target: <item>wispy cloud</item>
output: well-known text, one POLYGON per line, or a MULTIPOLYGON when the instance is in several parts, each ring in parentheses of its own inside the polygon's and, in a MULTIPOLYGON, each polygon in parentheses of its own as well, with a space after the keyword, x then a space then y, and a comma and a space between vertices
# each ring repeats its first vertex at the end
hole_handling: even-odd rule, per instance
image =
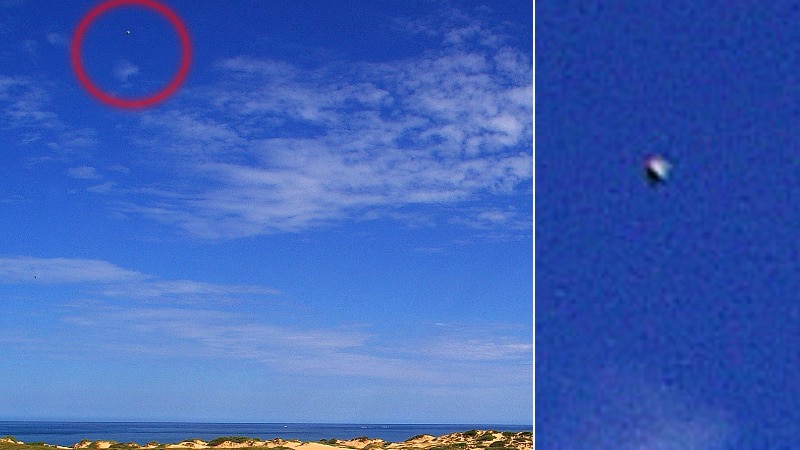
POLYGON ((10 283, 112 283, 141 281, 150 278, 141 273, 124 269, 105 261, 85 259, 41 258, 20 256, 16 257, 0 257, 0 282, 10 283))
POLYGON ((614 367, 600 369, 593 379, 582 380, 573 386, 572 391, 581 393, 563 402, 564 413, 572 418, 570 428, 554 429, 546 438, 554 448, 564 448, 602 450, 618 449, 623 450, 652 449, 698 449, 719 450, 730 448, 736 433, 735 424, 730 415, 676 388, 661 385, 640 371, 614 367))
MULTIPOLYGON (((195 235, 207 237, 234 237, 281 231, 297 231, 345 219, 386 216, 412 206, 466 204, 487 196, 500 200, 526 191, 532 172, 532 76, 530 58, 525 52, 509 47, 472 49, 450 47, 417 58, 383 63, 356 63, 347 68, 333 66, 307 71, 284 62, 240 56, 219 61, 217 83, 190 91, 173 109, 146 114, 141 121, 147 135, 136 139, 159 153, 180 162, 176 178, 203 180, 201 192, 193 182, 193 195, 174 186, 162 186, 160 190, 185 195, 156 198, 149 204, 133 205, 127 210, 179 225, 195 235)), ((527 213, 507 210, 505 220, 483 220, 497 225, 528 220, 527 213)))
POLYGON ((0 0, 0 7, 6 8, 10 8, 18 6, 26 2, 28 0, 0 0))
POLYGON ((122 83, 127 83, 130 78, 138 74, 140 70, 139 67, 126 60, 121 60, 116 63, 114 70, 114 74, 118 81, 122 83))
POLYGON ((25 197, 22 196, 18 194, 14 194, 4 197, 0 197, 0 204, 11 204, 20 202, 25 200, 25 197))
POLYGON ((98 352, 131 353, 155 357, 245 360, 262 364, 270 371, 288 373, 313 373, 317 376, 338 376, 392 380, 413 380, 431 386, 490 386, 528 385, 530 377, 531 344, 524 339, 507 333, 502 327, 471 324, 452 329, 417 323, 395 324, 392 329, 370 324, 333 323, 314 319, 314 310, 297 311, 297 305, 272 300, 266 310, 263 300, 284 296, 276 290, 265 286, 220 284, 193 280, 166 280, 99 260, 20 257, 0 257, 0 284, 27 284, 52 289, 68 288, 70 301, 60 305, 57 313, 66 326, 81 327, 84 332, 79 340, 66 338, 63 350, 56 344, 33 339, 26 344, 32 352, 98 352), (402 327, 414 328, 414 333, 403 333, 402 327), (225 307, 235 301, 236 308, 225 307))
POLYGON ((112 192, 117 183, 111 182, 105 182, 98 184, 85 188, 88 192, 97 193, 108 193, 112 192))
MULTIPOLYGON (((181 227, 192 235, 209 238, 229 238, 277 232, 299 231, 343 221, 424 216, 429 223, 444 221, 469 227, 516 229, 530 221, 530 212, 505 206, 515 195, 526 195, 532 172, 532 61, 528 50, 507 46, 502 32, 462 13, 451 12, 443 23, 423 18, 402 26, 441 39, 441 47, 413 58, 377 63, 330 64, 310 71, 283 61, 240 56, 218 61, 210 83, 192 88, 170 102, 174 106, 140 115, 141 122, 130 138, 136 144, 159 155, 150 171, 159 171, 169 183, 130 186, 113 178, 91 187, 89 193, 151 194, 123 199, 117 213, 138 214, 181 227), (502 210, 503 221, 490 218, 502 210), (458 206, 443 210, 442 205, 458 206)), ((48 91, 31 78, 0 76, 0 103, 6 116, 5 127, 21 130, 20 139, 26 143, 45 142, 50 149, 88 148, 98 143, 93 130, 70 127, 55 113, 48 91)), ((113 70, 120 83, 127 83, 140 72, 138 66, 121 59, 113 70)), ((49 33, 46 42, 60 46, 64 35, 49 33)))
POLYGON ((431 342, 393 338, 389 341, 377 331, 366 332, 364 326, 311 327, 307 325, 287 324, 256 320, 243 314, 203 309, 164 307, 129 308, 92 305, 64 318, 67 323, 95 329, 107 337, 103 343, 97 343, 97 350, 110 344, 114 350, 162 356, 249 360, 264 364, 271 372, 312 373, 316 376, 339 376, 396 380, 412 379, 431 385, 500 386, 510 383, 523 384, 529 382, 531 366, 518 363, 530 360, 530 345, 519 341, 499 343, 509 338, 485 338, 479 343, 473 340, 459 341, 451 338, 447 347, 435 347, 436 337, 431 342), (414 350, 434 344, 434 350, 414 350), (168 351, 164 345, 167 341, 170 345, 168 351))
POLYGON ((472 47, 476 46, 495 49, 502 46, 507 40, 507 35, 503 33, 501 24, 495 24, 489 26, 483 21, 461 10, 448 8, 433 15, 418 17, 413 19, 401 18, 396 20, 395 24, 402 30, 408 33, 426 36, 439 39, 444 46, 455 47, 472 47))
POLYGON ((64 46, 69 42, 66 36, 60 33, 51 32, 53 33, 47 33, 46 38, 47 42, 52 45, 64 46))
POLYGON ((439 358, 456 360, 477 361, 527 360, 532 361, 533 344, 512 340, 505 342, 494 339, 490 340, 482 339, 474 339, 460 340, 450 339, 435 343, 425 348, 424 353, 439 358))
POLYGON ((67 175, 73 178, 79 179, 90 180, 102 178, 95 168, 90 166, 83 166, 71 168, 66 171, 67 175))
POLYGON ((102 260, 57 258, 40 258, 24 256, 0 257, 0 283, 55 284, 86 284, 85 293, 108 298, 145 299, 166 299, 179 302, 186 299, 198 298, 211 301, 233 297, 240 297, 254 295, 276 295, 281 293, 275 289, 259 286, 214 284, 188 280, 162 280, 157 277, 123 268, 102 260))
POLYGON ((31 79, 21 76, 0 76, 0 102, 6 103, 5 114, 11 127, 38 127, 48 129, 53 129, 62 125, 55 113, 46 110, 45 106, 50 100, 44 90, 35 85, 31 79))
MULTIPOLYGON (((426 18, 402 25, 441 40, 441 47, 412 58, 376 63, 331 64, 310 70, 282 61, 241 56, 218 60, 209 82, 184 91, 164 108, 141 114, 130 139, 143 151, 158 155, 148 170, 166 181, 139 186, 136 179, 119 180, 112 176, 87 190, 99 194, 120 194, 116 213, 143 216, 180 227, 192 235, 207 238, 230 238, 279 232, 295 232, 345 221, 387 218, 419 224, 449 223, 480 230, 499 229, 513 233, 528 232, 531 220, 530 210, 512 207, 514 197, 529 195, 532 178, 532 63, 529 50, 510 47, 501 31, 454 11, 443 24, 426 18)), ((55 113, 49 93, 33 78, 0 76, 0 100, 7 128, 19 130, 22 143, 44 143, 52 150, 88 148, 98 143, 93 130, 71 127, 55 113)), ((128 61, 119 61, 114 71, 119 82, 128 83, 140 70, 128 61)), ((99 174, 72 168, 66 172, 75 178, 100 179, 99 174)), ((49 33, 46 40, 55 45, 62 43, 63 34, 49 33)))
POLYGON ((124 174, 128 174, 130 173, 130 169, 128 167, 121 165, 118 164, 107 167, 108 170, 124 174))
POLYGON ((104 288, 100 291, 103 295, 130 298, 157 298, 169 296, 197 296, 208 299, 228 296, 251 295, 276 295, 281 292, 275 289, 258 286, 226 285, 213 284, 188 280, 170 280, 168 281, 151 281, 133 286, 109 287, 104 288))
POLYGON ((69 125, 54 112, 51 97, 41 83, 25 76, 8 76, 0 74, 0 104, 5 119, 0 127, 20 131, 20 141, 26 144, 41 142, 53 150, 66 150, 83 149, 97 144, 96 134, 93 130, 85 128, 77 128, 69 125))

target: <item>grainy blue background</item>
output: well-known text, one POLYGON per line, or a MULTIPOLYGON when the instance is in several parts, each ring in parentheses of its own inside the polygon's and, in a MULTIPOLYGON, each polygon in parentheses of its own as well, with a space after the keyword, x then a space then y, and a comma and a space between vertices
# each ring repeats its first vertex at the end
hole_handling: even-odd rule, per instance
POLYGON ((798 132, 800 81, 798 6, 790 2, 550 2, 537 2, 536 35, 536 254, 537 258, 536 349, 537 449, 671 448, 716 449, 789 449, 800 443, 800 405, 798 396, 800 317, 798 264, 800 209, 800 136, 798 132), (662 154, 673 163, 672 178, 658 190, 647 187, 641 165, 649 154, 662 154))

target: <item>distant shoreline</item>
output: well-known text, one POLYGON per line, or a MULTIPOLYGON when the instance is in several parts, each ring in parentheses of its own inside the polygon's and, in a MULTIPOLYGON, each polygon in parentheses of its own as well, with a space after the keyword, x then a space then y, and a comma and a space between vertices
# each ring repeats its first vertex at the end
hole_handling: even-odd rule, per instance
POLYGON ((533 425, 521 425, 496 423, 482 424, 478 423, 454 424, 352 424, 310 423, 208 423, 186 422, 84 422, 0 421, 0 436, 10 435, 23 442, 46 442, 50 444, 69 447, 85 439, 92 441, 114 441, 120 443, 133 442, 143 446, 148 442, 175 443, 190 439, 210 441, 221 436, 246 436, 267 441, 276 438, 308 442, 317 442, 334 438, 346 440, 362 436, 381 439, 387 442, 401 442, 420 434, 438 436, 470 430, 531 431, 533 425))

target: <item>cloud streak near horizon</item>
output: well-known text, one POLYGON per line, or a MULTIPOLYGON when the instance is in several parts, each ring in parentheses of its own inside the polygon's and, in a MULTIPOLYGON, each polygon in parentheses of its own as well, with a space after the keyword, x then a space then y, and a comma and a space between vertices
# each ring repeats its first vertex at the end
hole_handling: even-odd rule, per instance
MULTIPOLYGON (((532 345, 514 338, 491 333, 476 324, 460 328, 456 334, 430 325, 426 337, 400 340, 384 335, 370 323, 354 326, 346 321, 334 326, 309 326, 307 316, 302 324, 292 303, 273 302, 271 310, 285 317, 280 323, 259 319, 260 314, 248 314, 224 309, 225 303, 270 300, 283 294, 278 290, 260 286, 226 285, 187 280, 162 280, 154 276, 126 269, 105 261, 61 258, 20 257, 0 257, 0 285, 76 285, 81 287, 63 299, 63 307, 58 308, 62 323, 97 333, 97 338, 88 340, 84 333, 80 345, 65 337, 65 345, 82 352, 129 352, 152 356, 227 358, 256 361, 281 372, 301 372, 311 370, 318 374, 400 380, 411 376, 426 383, 477 386, 493 386, 505 383, 525 383, 531 367, 528 360, 532 351, 532 345)), ((23 341, 35 347, 35 335, 23 341)), ((420 324, 407 324, 418 329, 420 324)))

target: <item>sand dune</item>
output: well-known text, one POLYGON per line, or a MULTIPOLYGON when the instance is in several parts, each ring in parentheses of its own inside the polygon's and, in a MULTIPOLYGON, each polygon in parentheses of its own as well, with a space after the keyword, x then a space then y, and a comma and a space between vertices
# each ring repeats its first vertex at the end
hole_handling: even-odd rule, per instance
MULTIPOLYGON (((301 450, 473 450, 532 450, 532 432, 502 432, 490 430, 470 430, 440 436, 424 435, 415 436, 403 442, 387 442, 380 439, 361 437, 348 440, 329 439, 316 442, 304 442, 297 440, 285 440, 278 438, 266 441, 254 438, 238 437, 221 437, 208 442, 197 439, 185 440, 177 443, 165 444, 151 443, 145 446, 132 443, 120 443, 104 440, 92 441, 84 440, 73 445, 70 450, 119 450, 216 449, 250 449, 301 450)), ((25 444, 10 437, 0 439, 0 450, 41 450, 43 446, 25 444)), ((69 447, 47 446, 54 448, 69 450, 69 447)))

